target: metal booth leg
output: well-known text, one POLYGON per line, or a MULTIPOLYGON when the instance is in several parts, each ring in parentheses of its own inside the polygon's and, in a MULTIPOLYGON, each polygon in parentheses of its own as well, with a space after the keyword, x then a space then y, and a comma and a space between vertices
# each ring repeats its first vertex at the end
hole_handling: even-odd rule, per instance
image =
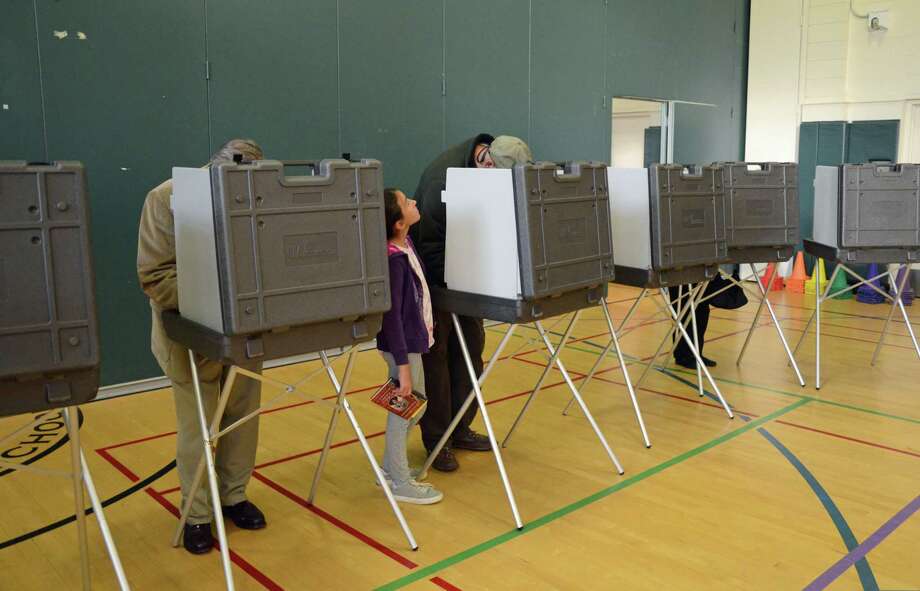
POLYGON ((560 345, 555 351, 549 349, 550 356, 534 388, 529 395, 519 413, 513 422, 501 445, 503 448, 507 446, 518 425, 529 408, 534 399, 542 387, 552 367, 557 360, 559 355, 570 337, 573 329, 580 315, 580 310, 574 313, 565 330, 561 340, 560 345))
MULTIPOLYGON (((612 347, 615 350, 620 367, 646 448, 650 448, 651 444, 637 398, 619 342, 617 331, 614 327, 612 317, 608 309, 606 300, 602 299, 600 306, 606 321, 611 338, 581 384, 581 390, 585 389, 597 371, 602 360, 606 359, 612 347)), ((574 395, 568 402, 562 414, 567 415, 570 408, 575 401, 574 395)), ((638 300, 632 305, 631 310, 635 309, 638 300)), ((644 296, 647 290, 643 290, 640 298, 644 296)), ((621 322, 620 329, 625 325, 621 322)))
POLYGON ((561 359, 557 354, 561 353, 563 343, 561 343, 559 348, 555 349, 540 321, 536 321, 535 325, 548 350, 551 354, 555 354, 556 358, 555 362, 566 383, 605 450, 608 456, 619 474, 622 475, 624 471, 618 459, 612 450, 587 406, 564 366, 561 359))
MULTIPOLYGON (((750 267, 758 286, 762 298, 761 305, 765 305, 771 318, 772 322, 786 354, 789 362, 795 373, 800 386, 805 387, 805 382, 786 337, 783 329, 768 298, 768 293, 759 279, 758 274, 752 263, 750 267)), ((736 362, 739 367, 748 342, 759 318, 760 312, 760 306, 756 312, 750 329, 743 348, 736 362)), ((776 272, 776 265, 774 271, 767 283, 767 287, 771 285, 776 272)), ((733 277, 731 281, 737 284, 733 277)))
MULTIPOLYGON (((472 403, 477 400, 475 389, 471 389, 469 394, 460 408, 455 414, 450 424, 436 445, 429 454, 421 470, 421 474, 427 473, 435 459, 451 436, 459 423, 472 403)), ((502 339, 485 366, 482 375, 476 380, 480 389, 515 331, 516 325, 510 323, 502 339)))
MULTIPOLYGON (((523 525, 514 496, 497 441, 480 386, 480 380, 476 375, 471 359, 466 341, 456 313, 451 313, 453 323, 473 388, 474 394, 480 409, 482 419, 485 425, 495 459, 509 503, 517 529, 522 529, 523 525)), ((429 457, 428 465, 433 458, 429 457)), ((456 414, 461 417, 462 412, 456 414)), ((486 375, 484 370, 483 377, 486 375)), ((453 427, 457 426, 452 423, 453 427)))
POLYGON ((874 351, 870 365, 875 365, 880 351, 889 328, 895 309, 900 308, 916 351, 920 356, 920 350, 908 316, 902 302, 901 297, 906 285, 909 275, 910 266, 907 263, 901 282, 897 283, 896 274, 888 272, 892 285, 897 284, 896 293, 894 297, 882 330, 881 334, 874 351))
POLYGON ((350 351, 342 381, 340 385, 325 353, 321 353, 321 357, 330 379, 337 392, 337 403, 326 439, 326 443, 314 476, 313 488, 311 488, 310 503, 315 496, 315 489, 329 450, 332 431, 335 427, 335 415, 339 413, 339 408, 344 411, 355 433, 377 479, 395 515, 412 550, 417 550, 418 546, 405 518, 394 497, 387 481, 372 451, 352 409, 346 397, 347 389, 350 379, 357 349, 353 347, 350 351))
POLYGON ((85 509, 83 472, 81 458, 80 435, 76 407, 68 407, 63 409, 67 429, 70 439, 73 493, 74 497, 75 511, 81 567, 82 585, 85 590, 91 589, 90 566, 85 509))
POLYGON ((697 349, 694 345, 693 341, 683 324, 679 322, 679 318, 667 295, 667 290, 661 287, 662 296, 667 303, 667 308, 673 320, 675 320, 683 338, 687 343, 693 354, 698 367, 702 370, 717 396, 724 409, 730 418, 734 419, 734 414, 726 401, 707 367, 704 365, 697 349))
MULTIPOLYGON (((692 293, 690 299, 690 315, 692 323, 693 337, 693 344, 697 351, 700 351, 699 340, 699 336, 696 317, 696 300, 700 299, 705 293, 705 287, 710 283, 706 280, 696 292, 696 298, 692 293)), ((700 397, 704 397, 703 378, 701 367, 705 364, 698 362, 697 366, 698 392, 700 397)), ((698 355, 702 360, 702 354, 698 355)))
MULTIPOLYGON (((228 401, 235 383, 237 375, 237 367, 233 366, 229 371, 226 379, 222 388, 207 437, 208 448, 213 450, 216 444, 217 433, 228 401)), ((172 542, 173 547, 178 547, 181 542, 183 531, 195 497, 201 485, 205 472, 207 460, 203 454, 196 468, 196 472, 191 487, 180 511, 180 518, 172 542)))
POLYGON ((203 455, 205 460, 214 518, 217 530, 221 559, 227 591, 233 591, 235 588, 229 554, 229 547, 221 507, 213 453, 214 451, 206 419, 197 366, 193 353, 190 349, 188 352, 191 369, 203 447, 203 455))

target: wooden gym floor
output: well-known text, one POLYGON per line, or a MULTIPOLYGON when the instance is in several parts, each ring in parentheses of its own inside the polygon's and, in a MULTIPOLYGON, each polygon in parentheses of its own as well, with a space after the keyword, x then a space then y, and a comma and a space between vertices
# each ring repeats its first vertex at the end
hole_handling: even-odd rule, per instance
MULTIPOLYGON (((459 452, 460 470, 451 474, 432 473, 429 479, 446 493, 441 505, 402 507, 421 548, 412 553, 373 479, 347 420, 340 420, 315 507, 305 503, 330 409, 293 398, 262 418, 258 468, 249 487, 249 497, 266 511, 270 527, 256 533, 229 528, 238 589, 743 589, 920 590, 920 365, 901 322, 895 322, 876 367, 868 365, 887 308, 849 301, 829 302, 823 320, 823 388, 815 391, 813 337, 807 339, 799 358, 808 386, 798 387, 765 310, 742 367, 734 362, 755 309, 753 303, 738 311, 713 310, 705 352, 720 363, 712 372, 737 415, 731 421, 711 396, 697 396, 694 373, 670 368, 652 372, 638 393, 653 446, 645 449, 614 357, 584 391, 587 401, 627 472, 618 476, 581 413, 559 414, 570 395, 555 369, 503 455, 526 527, 516 532, 491 453, 459 452)), ((169 545, 179 502, 175 472, 172 393, 162 390, 86 405, 81 438, 100 496, 112 500, 106 512, 129 578, 136 589, 222 589, 218 552, 197 558, 169 545)), ((0 478, 1 589, 75 589, 80 585, 75 525, 54 525, 73 513, 70 483, 65 480, 15 471, 0 478)), ((522 328, 485 386, 485 395, 498 436, 503 437, 539 375, 544 357, 532 329, 522 328)), ((384 365, 374 351, 359 354, 349 397, 378 457, 382 454, 384 413, 369 403, 369 394, 384 376, 384 365)), ((607 340, 599 310, 585 312, 562 359, 578 384, 607 340)), ((622 339, 634 381, 641 371, 635 359, 650 357, 667 327, 647 301, 632 324, 647 323, 622 339)), ((53 412, 41 429, 37 468, 67 469, 70 455, 53 412)), ((778 292, 770 296, 793 344, 813 307, 813 297, 778 292)), ((116 588, 94 518, 89 520, 94 588, 116 588)), ((612 285, 609 307, 617 319, 624 315, 637 290, 612 285)), ((313 363, 270 370, 271 377, 293 383, 317 366, 313 363)), ((410 460, 420 464, 423 454, 417 429, 410 440, 410 460)), ((307 383, 317 394, 331 395, 331 386, 320 375, 307 383)), ((26 422, 25 416, 0 420, 0 431, 9 432, 26 422)), ((15 440, 0 454, 12 461, 25 449, 15 440)), ((489 327, 487 353, 497 345, 503 327, 489 327)), ((917 323, 920 310, 907 308, 917 323)), ((275 394, 264 387, 263 401, 275 394)))

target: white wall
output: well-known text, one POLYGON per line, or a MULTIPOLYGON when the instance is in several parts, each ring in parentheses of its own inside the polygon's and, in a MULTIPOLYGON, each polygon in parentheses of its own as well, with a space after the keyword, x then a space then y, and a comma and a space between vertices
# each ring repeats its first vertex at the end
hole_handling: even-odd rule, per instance
POLYGON ((801 121, 901 119, 899 160, 920 162, 920 0, 853 0, 853 10, 861 15, 871 10, 888 10, 889 30, 885 32, 869 32, 866 20, 851 14, 849 0, 752 0, 746 143, 746 160, 795 160, 797 155, 798 127, 801 121))
POLYGON ((644 141, 646 128, 661 125, 661 103, 656 102, 617 98, 613 99, 612 118, 611 165, 620 168, 642 168, 644 164, 644 141))
POLYGON ((796 161, 799 117, 799 76, 802 0, 753 0, 751 5, 745 158, 750 161, 796 161))

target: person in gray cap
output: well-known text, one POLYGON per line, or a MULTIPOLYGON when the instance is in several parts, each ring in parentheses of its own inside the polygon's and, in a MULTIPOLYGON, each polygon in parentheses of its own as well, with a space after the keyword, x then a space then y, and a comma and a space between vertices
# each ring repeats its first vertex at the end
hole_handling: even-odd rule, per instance
MULTIPOLYGON (((412 228, 412 239, 425 265, 429 284, 444 287, 444 263, 446 224, 446 209, 440 194, 445 190, 447 169, 460 167, 491 168, 507 168, 533 160, 532 154, 526 143, 514 136, 492 136, 483 132, 448 149, 426 167, 421 176, 414 197, 421 212, 421 221, 412 228)), ((427 410, 420 423, 424 445, 429 452, 434 449, 472 389, 472 385, 449 312, 434 306, 434 342, 430 352, 422 356, 428 400, 427 410)), ((456 428, 451 439, 441 450, 431 467, 448 473, 460 467, 452 450, 490 451, 491 447, 487 436, 472 431, 470 425, 476 414, 477 405, 471 405, 456 428)), ((483 372, 482 354, 485 342, 485 334, 481 319, 460 315, 459 320, 477 376, 483 372)))

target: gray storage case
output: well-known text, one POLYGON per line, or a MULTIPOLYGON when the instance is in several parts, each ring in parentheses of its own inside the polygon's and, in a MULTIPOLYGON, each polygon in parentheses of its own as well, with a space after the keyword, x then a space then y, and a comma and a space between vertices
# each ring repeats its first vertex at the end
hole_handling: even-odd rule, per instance
POLYGON ((814 242, 825 245, 835 251, 835 259, 854 263, 920 261, 920 164, 871 163, 867 164, 847 164, 834 167, 818 166, 815 177, 814 242))
POLYGON ((656 164, 647 169, 612 168, 608 170, 611 194, 610 204, 614 228, 614 249, 617 253, 616 282, 632 286, 652 288, 705 281, 718 275, 718 264, 728 262, 724 212, 724 192, 720 166, 664 165, 656 164))
POLYGON ((521 277, 521 288, 523 299, 534 299, 607 283, 614 279, 614 262, 606 171, 606 164, 591 162, 576 162, 562 163, 540 162, 514 166, 513 170, 515 205, 521 277))
POLYGON ((64 161, 47 164, 30 164, 20 161, 0 162, 0 415, 10 415, 84 403, 94 398, 98 389, 99 344, 94 295, 94 279, 89 237, 89 215, 84 170, 81 163, 64 161))
POLYGON ((773 163, 721 162, 722 180, 725 193, 725 215, 726 235, 729 258, 734 263, 748 263, 786 261, 793 255, 799 239, 798 166, 794 163, 773 163))
POLYGON ((656 269, 665 270, 715 263, 726 262, 727 258, 724 211, 724 192, 720 167, 716 165, 699 166, 654 164, 650 169, 649 188, 652 217, 652 247, 653 264, 656 269))
POLYGON ((355 162, 335 159, 318 163, 266 161, 247 163, 222 163, 209 169, 174 169, 174 206, 181 320, 186 328, 174 334, 189 334, 189 327, 198 326, 212 342, 219 334, 227 338, 214 354, 226 362, 230 351, 246 352, 240 364, 252 359, 262 360, 321 350, 371 339, 379 330, 383 314, 390 306, 381 163, 372 159, 355 162), (286 176, 284 165, 311 166, 315 175, 286 176), (299 340, 278 335, 305 326, 299 340))

